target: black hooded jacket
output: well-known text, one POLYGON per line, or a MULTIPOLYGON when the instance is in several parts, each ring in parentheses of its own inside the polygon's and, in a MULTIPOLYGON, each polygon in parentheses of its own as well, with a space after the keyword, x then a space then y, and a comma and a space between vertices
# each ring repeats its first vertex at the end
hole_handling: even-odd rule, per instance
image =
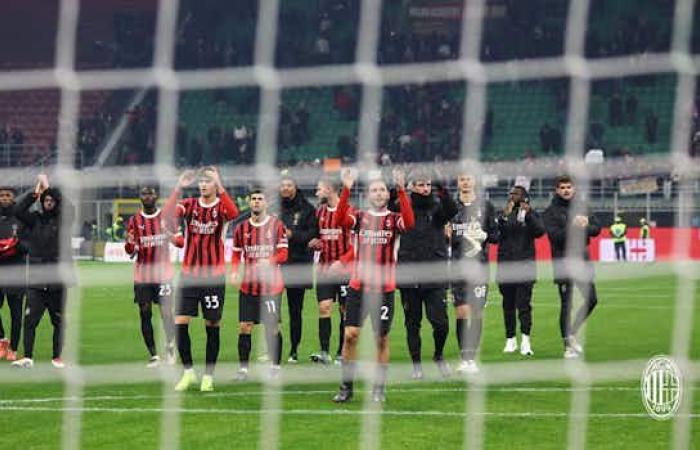
POLYGON ((411 205, 413 209, 415 220, 415 227, 402 235, 398 255, 398 262, 423 262, 439 260, 447 260, 447 248, 444 227, 457 212, 457 207, 454 201, 445 191, 439 190, 437 196, 433 195, 425 196, 415 193, 411 193, 411 205))
MULTIPOLYGON (((552 200, 550 205, 544 212, 543 217, 544 223, 550 243, 553 262, 555 283, 572 277, 567 268, 561 259, 565 257, 569 239, 569 230, 570 210, 571 202, 555 195, 552 200)), ((588 226, 580 234, 581 240, 574 250, 584 261, 589 261, 589 253, 588 246, 591 238, 599 235, 601 230, 600 224, 594 215, 587 215, 588 219, 588 226)), ((592 269, 588 275, 592 277, 592 269)), ((577 274, 579 277, 586 274, 577 274)), ((578 255, 570 255, 575 258, 578 255)))
POLYGON ((48 188, 39 199, 42 205, 46 195, 50 195, 56 202, 55 208, 51 211, 44 211, 42 207, 37 211, 28 211, 37 199, 32 192, 26 193, 16 206, 16 216, 24 225, 26 229, 26 238, 24 242, 27 248, 29 263, 36 264, 58 262, 60 247, 59 243, 64 240, 63 245, 70 249, 70 235, 69 230, 63 230, 61 221, 63 213, 65 223, 72 224, 74 216, 74 207, 64 199, 57 188, 48 188))
POLYGON ((279 219, 283 222, 285 227, 291 230, 292 234, 289 240, 289 255, 288 264, 301 263, 310 263, 313 259, 313 250, 308 247, 309 241, 318 236, 318 223, 314 208, 306 199, 298 189, 293 199, 280 198, 279 209, 279 219))
POLYGON ((535 247, 535 239, 544 235, 545 231, 543 221, 535 210, 531 209, 524 217, 522 222, 518 221, 520 207, 515 207, 508 216, 503 213, 498 217, 499 239, 497 257, 499 263, 496 277, 500 279, 501 263, 518 262, 517 270, 519 278, 534 282, 536 278, 535 247))

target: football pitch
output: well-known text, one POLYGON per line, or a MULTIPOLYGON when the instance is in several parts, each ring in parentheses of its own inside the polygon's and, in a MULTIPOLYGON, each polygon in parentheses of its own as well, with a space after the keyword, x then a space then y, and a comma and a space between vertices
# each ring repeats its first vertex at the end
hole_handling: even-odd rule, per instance
MULTIPOLYGON (((366 386, 359 384, 353 403, 339 406, 330 402, 340 380, 338 367, 323 368, 308 362, 308 356, 318 350, 316 300, 313 291, 307 291, 304 308, 304 329, 297 367, 283 364, 281 395, 278 403, 260 382, 237 383, 233 381, 237 358, 237 295, 228 288, 221 336, 222 340, 214 393, 187 392, 180 397, 172 393, 172 385, 156 381, 157 371, 146 369, 147 353, 142 341, 137 310, 133 302, 131 265, 80 263, 81 280, 108 278, 111 285, 83 287, 81 304, 78 352, 80 363, 89 370, 105 367, 103 381, 87 376, 82 398, 71 402, 71 387, 63 382, 64 375, 46 367, 50 356, 51 327, 46 315, 37 332, 36 367, 33 371, 12 370, 4 360, 0 365, 0 448, 58 449, 72 430, 80 430, 80 448, 160 448, 162 439, 178 441, 182 449, 259 448, 262 439, 275 440, 280 448, 309 449, 350 449, 376 444, 388 449, 461 448, 480 431, 484 449, 562 449, 569 444, 569 428, 577 430, 588 448, 623 449, 669 448, 673 444, 674 421, 656 421, 648 416, 641 400, 640 379, 644 361, 657 354, 671 354, 676 318, 693 323, 689 346, 691 359, 700 361, 700 284, 691 285, 693 307, 679 310, 675 300, 681 286, 675 276, 655 266, 597 266, 599 275, 617 269, 624 277, 600 279, 598 283, 599 304, 588 323, 586 334, 586 360, 596 368, 605 363, 641 362, 638 370, 622 370, 615 381, 614 364, 607 379, 595 379, 588 385, 579 385, 555 374, 540 382, 516 382, 525 357, 502 354, 504 339, 500 295, 492 284, 486 311, 481 350, 484 378, 501 370, 511 371, 514 382, 484 385, 456 377, 440 381, 431 361, 432 339, 429 323, 423 323, 423 356, 427 379, 411 382, 405 374, 407 363, 390 370, 386 404, 365 408, 366 386), (586 415, 571 417, 572 402, 586 401, 590 393, 586 415), (179 434, 161 429, 168 420, 179 421, 179 434), (367 442, 368 419, 377 440, 367 442), (285 372, 297 374, 292 383, 284 382, 285 372), (474 407, 479 398, 483 400, 483 409, 474 407), (115 363, 123 366, 123 373, 112 367, 115 363), (308 382, 302 382, 304 372, 310 374, 308 382)), ((560 363, 564 369, 579 370, 577 363, 564 364, 558 328, 559 302, 554 285, 545 276, 536 285, 534 293, 533 361, 560 363)), ((398 293, 391 338, 392 362, 409 363, 398 293)), ((684 407, 690 423, 691 445, 700 445, 700 397, 691 395, 691 404, 684 407)), ((190 326, 196 368, 201 372, 204 355, 204 326, 199 318, 190 326)), ((450 305, 450 330, 445 355, 455 368, 457 357, 453 310, 450 305)), ((261 354, 262 336, 254 335, 252 356, 261 354)), ((283 308, 285 357, 288 351, 287 309, 283 308)), ((337 343, 337 311, 333 313, 332 351, 337 343)), ((8 309, 1 309, 4 326, 9 327, 8 309)), ((686 384, 694 395, 700 383, 686 384)), ((159 317, 154 310, 154 323, 159 331, 159 317)))

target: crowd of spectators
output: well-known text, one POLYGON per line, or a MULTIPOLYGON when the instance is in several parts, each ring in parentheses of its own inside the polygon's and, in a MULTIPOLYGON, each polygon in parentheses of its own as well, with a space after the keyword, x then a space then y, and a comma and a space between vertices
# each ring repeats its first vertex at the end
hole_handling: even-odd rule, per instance
POLYGON ((316 65, 350 63, 354 61, 359 12, 359 0, 319 0, 315 2, 304 2, 294 1, 280 2, 280 12, 278 26, 276 53, 276 64, 281 67, 295 67, 316 65))
POLYGON ((626 7, 624 12, 611 21, 609 17, 614 17, 616 5, 606 0, 592 0, 590 7, 590 16, 586 39, 586 56, 591 57, 606 57, 668 51, 670 46, 672 25, 674 12, 674 0, 653 0, 651 7, 643 7, 633 2, 619 2, 626 7))
POLYGON ((22 161, 22 152, 25 141, 25 136, 23 131, 18 126, 5 124, 6 125, 0 125, 0 167, 9 167, 21 165, 22 161))
POLYGON ((176 58, 175 65, 177 69, 189 69, 244 66, 252 64, 258 4, 258 0, 240 0, 233 2, 214 0, 193 0, 181 2, 176 43, 176 58))

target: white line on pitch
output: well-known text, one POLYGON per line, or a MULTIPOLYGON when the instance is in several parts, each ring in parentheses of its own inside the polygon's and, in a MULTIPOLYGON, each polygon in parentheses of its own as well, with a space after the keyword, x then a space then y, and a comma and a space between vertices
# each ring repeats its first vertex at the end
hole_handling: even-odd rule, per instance
MULTIPOLYGON (((66 408, 19 406, 0 406, 0 411, 63 412, 94 412, 117 413, 160 413, 170 412, 182 414, 217 414, 240 415, 254 415, 265 414, 334 416, 341 415, 358 415, 411 416, 432 416, 465 418, 476 415, 491 417, 520 417, 543 418, 569 418, 571 413, 565 412, 489 412, 469 413, 450 411, 429 410, 421 411, 381 410, 377 411, 340 409, 324 410, 302 409, 279 410, 247 409, 214 409, 192 408, 112 408, 96 407, 66 408)), ((579 416, 591 418, 641 418, 648 419, 649 415, 645 413, 587 413, 579 416)), ((700 418, 700 414, 687 414, 678 417, 688 417, 694 419, 700 418)))
MULTIPOLYGON (((526 393, 547 392, 601 391, 639 391, 638 387, 630 387, 600 386, 588 388, 554 387, 520 387, 483 389, 453 388, 389 388, 387 393, 437 393, 477 391, 498 392, 522 392, 526 393)), ((87 396, 82 398, 83 401, 119 401, 161 399, 165 396, 155 395, 105 395, 101 396, 87 396)), ((0 405, 10 405, 20 403, 44 403, 57 402, 76 399, 69 397, 47 397, 43 398, 24 398, 0 400, 0 405)), ((202 398, 219 397, 217 398, 235 397, 256 396, 263 395, 264 391, 243 391, 241 392, 221 392, 209 394, 201 394, 202 398)), ((283 390, 281 395, 327 395, 334 394, 336 390, 283 390)))

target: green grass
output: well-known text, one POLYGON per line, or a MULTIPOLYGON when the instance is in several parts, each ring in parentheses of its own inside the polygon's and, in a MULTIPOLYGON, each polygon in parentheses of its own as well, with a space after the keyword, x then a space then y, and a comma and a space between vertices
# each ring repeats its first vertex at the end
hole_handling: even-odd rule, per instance
MULTIPOLYGON (((672 276, 648 276, 640 264, 637 278, 598 282, 600 306, 594 313, 587 328, 586 359, 594 363, 648 358, 659 353, 670 353, 675 313, 676 279, 672 276)), ((217 372, 218 388, 212 396, 189 391, 182 398, 180 419, 180 448, 258 448, 261 429, 262 386, 254 383, 236 384, 229 382, 233 374, 230 365, 237 360, 237 297, 229 288, 223 323, 220 361, 230 364, 217 372)), ((439 383, 433 379, 422 382, 391 382, 380 423, 382 448, 463 448, 466 424, 475 417, 465 418, 469 385, 457 379, 439 383)), ((484 449, 559 449, 567 447, 571 393, 568 380, 492 387, 486 392, 483 437, 484 449), (526 412, 533 416, 516 416, 526 412)), ((140 335, 138 313, 133 303, 130 266, 82 263, 80 267, 83 280, 110 269, 110 279, 124 281, 117 286, 83 288, 81 304, 79 358, 83 366, 136 362, 145 364, 146 354, 140 335)), ((136 379, 130 384, 86 386, 81 439, 81 448, 158 448, 160 437, 163 384, 136 379)), ((279 430, 280 448, 319 449, 355 449, 361 441, 363 391, 351 405, 338 407, 329 401, 337 385, 338 369, 328 370, 328 382, 285 386, 282 401, 283 413, 279 430)), ((0 448, 58 448, 62 443, 64 386, 58 378, 40 382, 21 379, 27 372, 14 372, 2 361, 0 373, 0 401, 0 448)), ((659 422, 644 416, 625 416, 620 414, 644 414, 636 379, 596 384, 591 392, 586 436, 588 448, 623 449, 669 448, 672 441, 673 422, 659 422)), ((535 288, 533 343, 537 360, 561 359, 561 346, 558 336, 558 301, 552 281, 540 281, 535 288)), ((481 359, 484 363, 520 360, 520 356, 502 355, 503 328, 499 294, 492 288, 486 314, 481 359)), ((316 300, 312 292, 308 291, 305 304, 304 336, 300 350, 301 358, 317 350, 316 300)), ((401 308, 397 307, 392 334, 392 361, 408 362, 401 308)), ((692 359, 700 359, 700 287, 695 286, 692 335, 690 346, 692 359)), ((46 316, 38 332, 35 359, 43 362, 50 358, 50 324, 46 316)), ((200 318, 192 326, 194 361, 201 363, 204 351, 204 331, 200 318)), ((423 325, 424 359, 429 361, 433 346, 428 322, 423 325)), ((452 361, 457 361, 457 342, 451 332, 445 354, 452 361)), ((692 443, 700 442, 700 424, 695 416, 691 422, 692 443)), ((690 412, 700 414, 700 398, 696 395, 690 412)), ((0 310, 6 328, 9 323, 7 307, 0 310)), ((337 343, 335 314, 332 347, 337 343)), ((254 348, 262 339, 254 339, 254 348)))

